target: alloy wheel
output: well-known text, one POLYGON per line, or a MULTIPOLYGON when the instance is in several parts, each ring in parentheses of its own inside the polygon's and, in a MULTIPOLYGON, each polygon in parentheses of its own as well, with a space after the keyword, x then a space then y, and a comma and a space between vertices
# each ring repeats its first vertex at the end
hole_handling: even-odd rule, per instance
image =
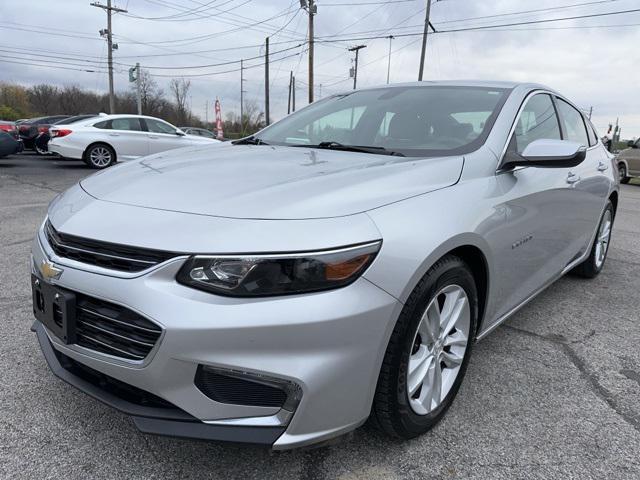
POLYGON ((605 260, 610 241, 612 224, 612 214, 610 209, 607 209, 604 214, 597 234, 595 250, 595 264, 598 269, 601 268, 605 260))
POLYGON ((108 148, 99 146, 93 148, 90 153, 90 161, 94 166, 99 167, 106 167, 111 163, 112 159, 112 155, 108 148))
POLYGON ((451 389, 461 368, 467 348, 470 330, 470 309, 469 300, 464 289, 457 285, 448 285, 440 290, 429 303, 418 325, 411 349, 407 373, 407 393, 412 410, 419 415, 425 415, 438 408, 451 389))
POLYGON ((622 181, 626 178, 627 174, 626 172, 626 168, 624 165, 620 165, 618 168, 619 180, 622 181))

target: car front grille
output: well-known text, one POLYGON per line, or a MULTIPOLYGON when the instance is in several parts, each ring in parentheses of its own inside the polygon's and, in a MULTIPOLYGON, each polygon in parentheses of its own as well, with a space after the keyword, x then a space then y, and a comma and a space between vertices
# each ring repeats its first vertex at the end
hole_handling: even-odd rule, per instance
POLYGON ((174 252, 139 248, 94 240, 61 233, 56 230, 47 219, 44 230, 49 244, 56 255, 87 264, 109 269, 125 272, 139 272, 170 259, 180 255, 174 252))
POLYGON ((92 350, 129 360, 139 361, 144 360, 160 338, 162 330, 159 326, 140 315, 124 307, 117 305, 92 297, 76 293, 76 344, 92 350))

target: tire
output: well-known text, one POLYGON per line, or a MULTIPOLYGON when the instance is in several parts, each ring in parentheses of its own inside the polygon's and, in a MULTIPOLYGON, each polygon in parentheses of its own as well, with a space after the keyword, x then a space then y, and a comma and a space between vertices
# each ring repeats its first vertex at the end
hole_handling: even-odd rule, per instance
POLYGON ((610 241, 614 217, 614 212, 612 202, 608 201, 599 223, 597 232, 588 258, 582 263, 573 269, 572 274, 586 278, 594 278, 600 273, 605 263, 610 241))
POLYGON ((108 145, 99 143, 101 144, 94 144, 89 146, 85 152, 83 159, 88 166, 95 169, 103 169, 108 167, 116 162, 116 155, 114 150, 108 145))
POLYGON ((48 149, 45 146, 44 148, 36 142, 35 144, 34 142, 34 149, 38 155, 42 156, 49 155, 48 149))
POLYGON ((371 424, 391 436, 404 439, 414 438, 430 430, 444 415, 454 400, 465 373, 471 353, 472 343, 478 320, 478 296, 472 273, 464 262, 456 256, 447 255, 436 263, 418 283, 402 310, 389 342, 380 372, 373 404, 371 424), (445 312, 450 305, 460 306, 460 320, 466 320, 447 332, 443 329, 439 340, 432 342, 426 337, 423 316, 428 319, 427 312, 436 308, 445 312), (440 403, 430 397, 435 388, 427 388, 427 384, 437 377, 435 368, 441 371, 440 403), (426 372, 420 387, 415 390, 420 374, 410 380, 408 373, 410 368, 413 373, 426 372), (460 333, 464 334, 466 326, 466 343, 463 347, 457 344, 442 346, 455 338, 457 342, 461 340, 460 333), (450 369, 447 363, 455 356, 458 367, 450 369), (421 354, 427 359, 420 364, 421 354), (450 339, 442 344, 442 338, 450 339), (440 361, 428 361, 437 357, 440 361), (423 365, 417 369, 414 365, 423 365))
POLYGON ((630 177, 627 175, 627 171, 626 167, 623 162, 618 165, 618 171, 620 183, 626 184, 630 181, 630 177))

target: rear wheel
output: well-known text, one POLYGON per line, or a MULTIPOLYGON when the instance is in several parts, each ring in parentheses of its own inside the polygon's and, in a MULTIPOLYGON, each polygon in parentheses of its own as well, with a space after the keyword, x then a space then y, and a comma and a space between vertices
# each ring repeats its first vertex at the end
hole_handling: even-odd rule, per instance
POLYGON ((589 257, 581 264, 576 267, 572 273, 587 278, 593 278, 599 274, 604 265, 608 251, 610 242, 614 216, 612 201, 608 201, 601 219, 594 242, 591 249, 589 257))
POLYGON ((115 163, 116 157, 114 150, 109 146, 105 144, 97 144, 89 147, 85 152, 84 161, 91 167, 97 169, 103 169, 115 163))
POLYGON ((37 138, 34 144, 34 149, 38 155, 48 155, 49 153, 48 149, 47 142, 43 141, 37 138))
POLYGON ((628 177, 628 175, 626 167, 624 163, 620 163, 618 166, 618 171, 620 183, 626 184, 630 181, 630 177, 628 177))
POLYGON ((476 285, 469 269, 459 257, 447 255, 433 266, 416 287, 405 305, 391 337, 384 359, 378 381, 372 414, 374 424, 390 435, 402 438, 412 438, 429 430, 441 419, 453 401, 464 376, 471 352, 472 341, 477 322, 478 303, 476 285))

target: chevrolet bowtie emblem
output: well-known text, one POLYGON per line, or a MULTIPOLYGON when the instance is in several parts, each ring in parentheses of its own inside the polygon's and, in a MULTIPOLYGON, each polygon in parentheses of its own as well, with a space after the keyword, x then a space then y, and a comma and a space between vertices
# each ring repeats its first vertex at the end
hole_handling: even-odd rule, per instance
POLYGON ((48 280, 57 279, 62 275, 63 269, 57 267, 52 263, 44 259, 40 267, 40 271, 44 278, 48 280))

